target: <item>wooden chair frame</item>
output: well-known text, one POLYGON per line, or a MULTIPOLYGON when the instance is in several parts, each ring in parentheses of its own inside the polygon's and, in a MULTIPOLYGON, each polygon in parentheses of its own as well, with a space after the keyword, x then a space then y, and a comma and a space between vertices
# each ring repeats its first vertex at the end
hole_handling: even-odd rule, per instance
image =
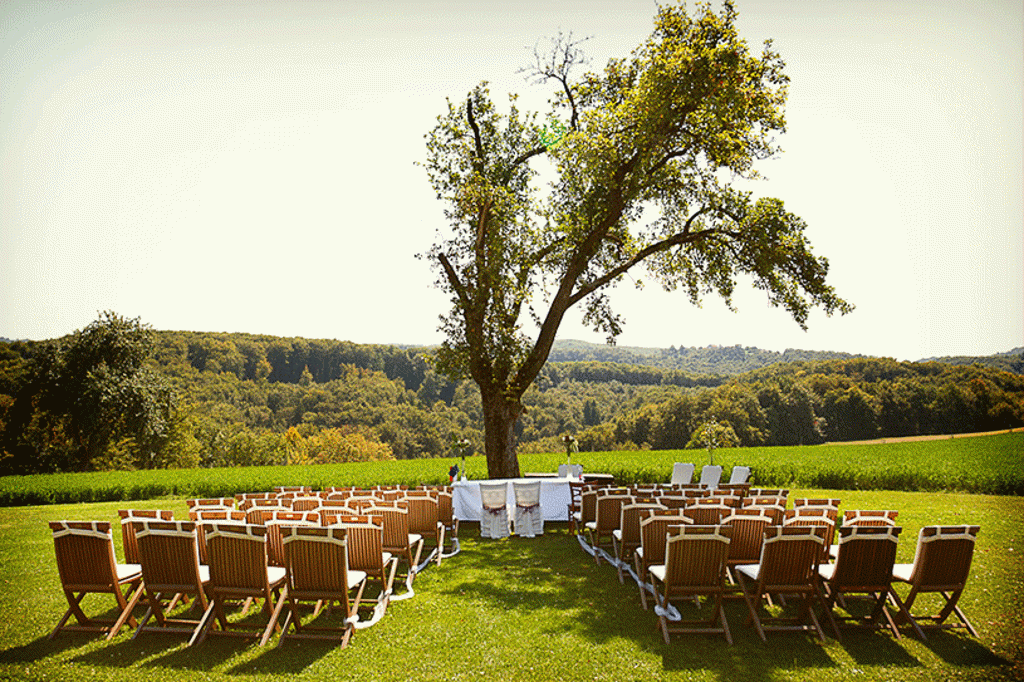
POLYGON ((115 555, 110 523, 99 521, 49 521, 53 537, 58 572, 69 607, 47 638, 52 641, 62 630, 104 633, 109 642, 126 623, 133 627, 137 625, 132 613, 144 591, 141 568, 138 564, 118 564, 115 555), (113 620, 90 618, 81 608, 82 599, 89 593, 112 593, 119 609, 117 618, 113 620), (78 625, 66 625, 73 615, 78 625), (123 591, 125 585, 130 588, 128 598, 123 591))

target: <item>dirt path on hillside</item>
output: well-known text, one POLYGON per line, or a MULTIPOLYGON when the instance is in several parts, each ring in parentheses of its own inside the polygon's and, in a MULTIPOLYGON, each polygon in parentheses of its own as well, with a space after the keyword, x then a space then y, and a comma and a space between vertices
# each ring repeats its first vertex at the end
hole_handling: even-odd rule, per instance
POLYGON ((870 440, 839 442, 828 442, 829 445, 877 444, 919 441, 940 440, 944 440, 1012 433, 1024 433, 1024 429, 1019 428, 1005 430, 986 432, 953 434, 939 435, 926 435, 886 438, 870 440))

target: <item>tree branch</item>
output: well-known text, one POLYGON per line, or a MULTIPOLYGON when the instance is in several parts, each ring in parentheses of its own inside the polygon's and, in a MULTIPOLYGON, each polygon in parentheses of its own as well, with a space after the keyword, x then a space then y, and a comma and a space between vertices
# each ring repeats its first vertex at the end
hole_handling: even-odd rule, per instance
POLYGON ((481 133, 478 125, 473 114, 472 98, 467 98, 467 118, 470 125, 473 130, 477 157, 479 162, 477 170, 482 170, 484 160, 484 156, 481 133))
POLYGON ((569 306, 574 305, 587 296, 609 283, 652 255, 683 244, 696 242, 722 231, 717 229, 710 229, 692 233, 690 229, 697 218, 710 211, 710 207, 705 207, 691 216, 687 221, 682 231, 653 244, 638 252, 631 259, 594 280, 580 287, 569 299, 569 306))

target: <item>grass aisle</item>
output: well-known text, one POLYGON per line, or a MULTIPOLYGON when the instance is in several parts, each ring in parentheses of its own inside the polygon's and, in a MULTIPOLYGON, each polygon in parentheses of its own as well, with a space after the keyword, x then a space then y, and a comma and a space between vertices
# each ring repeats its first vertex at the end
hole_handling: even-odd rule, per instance
MULTIPOLYGON (((51 680, 271 680, 286 675, 305 680, 466 680, 487 679, 570 680, 961 680, 1021 679, 1024 668, 1024 568, 1021 557, 1024 552, 1024 500, 1019 498, 945 494, 819 491, 814 494, 842 498, 844 508, 897 508, 903 530, 897 561, 911 562, 918 529, 925 524, 976 523, 982 525, 970 581, 961 603, 981 635, 980 641, 961 634, 935 633, 926 644, 910 636, 895 641, 890 635, 850 632, 841 645, 830 637, 825 645, 802 634, 771 634, 764 645, 746 623, 742 600, 726 607, 736 644, 730 648, 720 636, 678 636, 666 647, 655 628, 656 616, 641 609, 636 585, 619 585, 613 567, 596 566, 561 525, 549 524, 542 539, 479 540, 474 524, 462 527, 462 554, 422 572, 415 582, 416 598, 393 604, 380 624, 356 633, 349 648, 289 642, 280 650, 230 638, 217 638, 189 650, 181 637, 148 634, 133 642, 127 629, 109 644, 84 634, 64 633, 51 643, 44 639, 66 607, 57 578, 47 520, 63 518, 113 520, 124 502, 0 509, 0 679, 51 680)), ((137 508, 165 508, 184 518, 185 503, 165 500, 131 504, 137 508)), ((113 603, 109 594, 87 597, 86 609, 90 614, 113 603)))

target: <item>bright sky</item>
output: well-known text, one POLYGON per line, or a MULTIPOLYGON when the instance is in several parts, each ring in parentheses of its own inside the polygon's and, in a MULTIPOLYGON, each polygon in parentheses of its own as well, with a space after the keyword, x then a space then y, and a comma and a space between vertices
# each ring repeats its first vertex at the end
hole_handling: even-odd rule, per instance
MULTIPOLYGON (((108 308, 161 329, 246 332, 379 343, 438 343, 437 318, 448 306, 427 263, 414 257, 428 249, 444 219, 422 168, 424 138, 450 97, 459 101, 478 81, 489 80, 496 100, 517 91, 525 108, 546 111, 550 88, 530 86, 516 70, 530 61, 533 44, 562 30, 586 37, 591 70, 628 53, 649 35, 656 6, 651 0, 484 2, 217 2, 213 0, 30 2, 0 3, 0 337, 50 339, 83 327, 108 308)), ((1019 0, 954 1, 738 0, 740 31, 755 51, 771 36, 792 78, 782 157, 762 164, 757 194, 779 197, 806 222, 815 253, 829 257, 831 283, 858 309, 844 317, 813 316, 806 334, 783 311, 769 308, 763 293, 742 285, 732 314, 714 298, 694 309, 684 294, 621 286, 612 298, 627 323, 619 344, 654 347, 728 345, 846 351, 911 360, 940 355, 985 355, 1024 345, 1024 210, 1022 206, 1024 11, 1019 0)), ((601 342, 603 337, 571 321, 559 336, 601 342)))

